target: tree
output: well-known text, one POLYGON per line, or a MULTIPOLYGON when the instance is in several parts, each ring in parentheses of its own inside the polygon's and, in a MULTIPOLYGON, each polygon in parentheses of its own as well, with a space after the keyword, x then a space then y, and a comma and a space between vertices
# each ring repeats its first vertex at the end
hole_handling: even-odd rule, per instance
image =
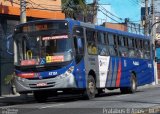
POLYGON ((87 16, 87 12, 88 6, 85 2, 85 0, 62 0, 62 12, 65 13, 66 17, 68 17, 72 18, 76 20, 76 18, 77 20, 76 15, 81 13, 81 15, 85 18, 87 16))

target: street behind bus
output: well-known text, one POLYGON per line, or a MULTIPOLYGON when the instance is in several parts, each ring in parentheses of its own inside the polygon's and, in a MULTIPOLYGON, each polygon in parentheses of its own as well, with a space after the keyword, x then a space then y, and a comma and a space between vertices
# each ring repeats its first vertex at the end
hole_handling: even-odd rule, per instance
POLYGON ((121 94, 119 90, 109 91, 107 89, 106 93, 102 94, 94 99, 92 100, 83 100, 80 96, 64 95, 57 97, 48 99, 48 101, 44 103, 37 103, 34 99, 32 95, 28 95, 27 97, 21 96, 9 96, 1 97, 0 100, 0 113, 4 114, 8 114, 12 113, 17 114, 65 114, 103 114, 118 113, 116 114, 123 113, 130 113, 139 114, 150 113, 154 113, 158 114, 160 110, 160 85, 152 86, 154 85, 151 85, 147 86, 139 87, 138 91, 134 94, 121 94))

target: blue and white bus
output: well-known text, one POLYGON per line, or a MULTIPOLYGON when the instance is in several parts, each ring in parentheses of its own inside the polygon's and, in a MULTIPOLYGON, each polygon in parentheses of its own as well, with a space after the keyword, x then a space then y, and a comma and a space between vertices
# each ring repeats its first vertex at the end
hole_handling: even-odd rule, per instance
POLYGON ((120 88, 122 93, 134 93, 139 85, 140 86, 154 82, 154 72, 153 60, 151 54, 152 49, 150 43, 150 38, 145 36, 130 33, 107 28, 100 26, 96 26, 92 24, 82 22, 70 19, 66 19, 64 20, 41 20, 29 22, 22 24, 16 26, 13 37, 14 39, 14 50, 15 78, 15 82, 16 88, 19 93, 24 93, 33 92, 34 96, 37 101, 42 102, 46 100, 50 95, 56 95, 57 91, 72 92, 79 92, 83 94, 85 98, 90 99, 94 98, 96 94, 100 94, 106 88, 110 90, 120 88))

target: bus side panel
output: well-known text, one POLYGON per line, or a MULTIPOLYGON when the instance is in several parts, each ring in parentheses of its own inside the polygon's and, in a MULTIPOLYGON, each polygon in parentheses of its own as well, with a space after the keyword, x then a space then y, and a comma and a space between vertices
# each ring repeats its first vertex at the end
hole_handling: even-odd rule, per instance
POLYGON ((128 75, 126 71, 125 69, 124 71, 124 65, 125 63, 123 59, 121 58, 115 57, 111 57, 109 64, 108 70, 106 83, 106 87, 108 88, 112 87, 113 88, 122 86, 126 86, 129 85, 129 81, 126 79, 128 75))
POLYGON ((139 86, 146 84, 150 84, 154 80, 153 69, 153 65, 151 61, 138 59, 131 59, 125 58, 111 57, 109 62, 109 66, 107 70, 108 70, 106 82, 106 86, 107 88, 114 87, 129 87, 130 85, 130 77, 132 72, 134 72, 136 75, 138 87, 139 86))
POLYGON ((119 87, 125 87, 129 86, 130 83, 129 80, 130 73, 129 70, 134 68, 133 67, 130 63, 129 65, 129 61, 125 58, 122 58, 121 60, 122 68, 121 72, 120 85, 119 87))
POLYGON ((152 62, 147 60, 141 60, 140 63, 139 69, 137 73, 137 82, 138 86, 139 86, 152 83, 154 80, 154 71, 153 67, 154 69, 152 62))
POLYGON ((82 59, 76 66, 74 73, 75 78, 76 82, 77 88, 86 88, 86 81, 85 70, 84 59, 82 59))
POLYGON ((152 65, 151 61, 146 60, 134 59, 122 59, 122 73, 120 87, 126 87, 130 86, 130 77, 132 72, 134 72, 136 75, 137 81, 137 85, 139 86, 151 83, 151 81, 152 83, 154 78, 153 71, 153 63, 152 65))

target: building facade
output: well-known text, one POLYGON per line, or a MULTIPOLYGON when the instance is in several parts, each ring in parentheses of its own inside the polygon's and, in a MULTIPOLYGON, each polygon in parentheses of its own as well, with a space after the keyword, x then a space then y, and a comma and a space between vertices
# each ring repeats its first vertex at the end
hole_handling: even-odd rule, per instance
POLYGON ((103 23, 103 25, 104 27, 118 30, 124 31, 128 31, 127 24, 123 23, 112 23, 107 22, 103 23))
MULTIPOLYGON (((13 55, 9 54, 7 51, 7 38, 11 37, 12 34, 15 26, 16 25, 20 23, 20 0, 1 0, 0 3, 0 95, 11 94, 11 87, 10 85, 6 85, 4 80, 6 76, 12 74, 14 70, 13 61, 13 55)), ((45 0, 45 3, 44 0, 26 0, 26 11, 27 21, 29 21, 39 19, 64 19, 65 17, 61 10, 61 0, 45 0)))

